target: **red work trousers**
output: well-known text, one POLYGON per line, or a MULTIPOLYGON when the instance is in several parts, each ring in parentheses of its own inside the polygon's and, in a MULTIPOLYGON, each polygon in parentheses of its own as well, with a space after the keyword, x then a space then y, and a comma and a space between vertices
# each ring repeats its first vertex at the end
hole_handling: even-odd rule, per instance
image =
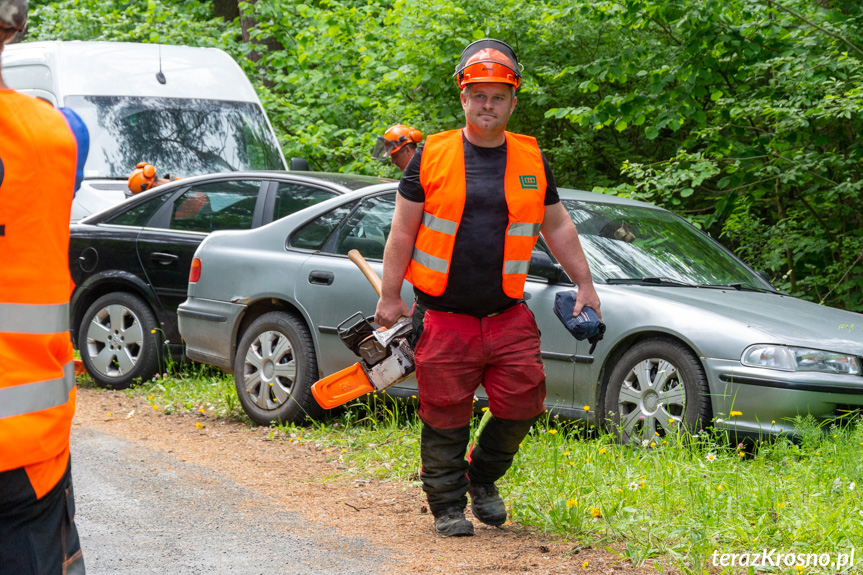
POLYGON ((491 411, 496 417, 509 420, 526 420, 543 413, 546 392, 545 375, 540 349, 539 332, 533 315, 525 303, 520 303, 497 315, 482 317, 430 310, 425 310, 422 332, 415 347, 415 362, 420 404, 419 415, 425 423, 440 430, 468 426, 473 410, 473 401, 476 390, 482 384, 487 394, 491 411))

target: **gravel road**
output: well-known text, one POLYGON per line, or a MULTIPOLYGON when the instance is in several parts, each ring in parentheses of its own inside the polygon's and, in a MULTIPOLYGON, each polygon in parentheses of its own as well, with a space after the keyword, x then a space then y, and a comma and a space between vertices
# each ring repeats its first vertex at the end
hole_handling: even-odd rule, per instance
POLYGON ((340 452, 315 443, 289 439, 270 430, 221 419, 196 411, 168 413, 139 396, 121 392, 80 388, 72 435, 72 465, 77 508, 77 519, 88 575, 118 575, 152 573, 171 575, 211 574, 272 575, 293 574, 408 575, 570 575, 577 573, 628 575, 656 573, 648 564, 636 570, 620 555, 567 538, 551 538, 533 529, 507 522, 502 528, 487 527, 474 520, 475 538, 442 538, 435 535, 424 494, 415 484, 372 477, 345 469, 340 452))
POLYGON ((206 574, 286 574, 356 574, 377 573, 390 559, 379 549, 373 552, 362 538, 341 539, 339 548, 325 548, 302 516, 269 504, 258 495, 207 468, 183 462, 170 454, 151 451, 145 444, 133 443, 93 429, 76 429, 72 436, 73 478, 76 494, 77 520, 88 575, 109 575, 155 573, 177 575, 206 574))

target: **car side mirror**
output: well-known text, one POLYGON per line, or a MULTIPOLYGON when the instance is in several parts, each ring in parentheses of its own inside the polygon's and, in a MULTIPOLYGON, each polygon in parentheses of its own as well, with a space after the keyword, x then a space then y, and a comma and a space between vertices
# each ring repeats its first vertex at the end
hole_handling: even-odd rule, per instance
POLYGON ((538 250, 534 250, 531 255, 530 266, 527 275, 541 277, 546 279, 551 283, 559 283, 566 275, 557 264, 553 262, 551 258, 546 252, 538 250))
POLYGON ((290 171, 311 171, 308 163, 305 159, 296 157, 292 157, 290 163, 290 171))

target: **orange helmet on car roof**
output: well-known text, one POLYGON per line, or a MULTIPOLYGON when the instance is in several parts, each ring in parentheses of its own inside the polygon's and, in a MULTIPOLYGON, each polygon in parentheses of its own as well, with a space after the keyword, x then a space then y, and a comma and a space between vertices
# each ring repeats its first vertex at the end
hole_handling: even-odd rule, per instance
POLYGON ((401 124, 397 124, 392 126, 386 130, 384 136, 378 136, 372 155, 373 158, 379 160, 386 160, 400 150, 406 145, 412 143, 416 144, 422 141, 423 135, 420 131, 412 127, 401 124))
POLYGON ((155 167, 145 162, 140 162, 129 176, 127 185, 132 193, 136 194, 151 188, 155 182, 156 178, 155 167))
POLYGON ((467 84, 488 82, 505 83, 512 85, 515 89, 519 88, 521 81, 521 70, 513 49, 507 44, 498 40, 486 38, 472 43, 464 49, 454 75, 457 85, 463 89, 467 84))

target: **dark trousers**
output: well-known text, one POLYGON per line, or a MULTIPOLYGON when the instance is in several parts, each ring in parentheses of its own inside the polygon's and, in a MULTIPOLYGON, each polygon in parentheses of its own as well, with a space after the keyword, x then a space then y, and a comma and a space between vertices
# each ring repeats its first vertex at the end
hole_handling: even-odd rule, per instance
POLYGON ((62 478, 47 494, 38 500, 24 468, 19 468, 0 473, 0 575, 84 575, 85 571, 79 538, 74 522, 75 513, 70 461, 62 478))

